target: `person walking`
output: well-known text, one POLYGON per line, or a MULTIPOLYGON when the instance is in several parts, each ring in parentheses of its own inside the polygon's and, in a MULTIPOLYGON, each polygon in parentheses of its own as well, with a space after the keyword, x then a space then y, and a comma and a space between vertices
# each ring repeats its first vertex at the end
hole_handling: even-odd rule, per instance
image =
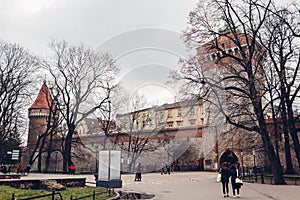
POLYGON ((141 174, 142 170, 141 163, 138 163, 136 170, 135 181, 141 181, 141 174))
POLYGON ((20 167, 20 173, 24 175, 25 175, 25 170, 24 172, 25 168, 24 164, 21 164, 20 167))
POLYGON ((25 171, 27 174, 28 175, 29 175, 31 168, 30 164, 29 166, 28 164, 25 169, 25 171))
POLYGON ((170 165, 167 163, 165 167, 166 169, 166 173, 170 175, 170 165))
POLYGON ((19 174, 20 172, 20 166, 21 165, 17 164, 15 166, 15 173, 19 174))
POLYGON ((70 172, 71 175, 75 175, 75 172, 76 168, 74 164, 72 163, 70 167, 69 166, 70 172))
POLYGON ((162 176, 165 172, 165 164, 163 162, 161 165, 161 174, 162 176))
POLYGON ((240 193, 239 195, 240 190, 240 186, 241 185, 237 184, 236 180, 238 177, 239 179, 241 175, 240 173, 239 166, 238 168, 237 164, 232 164, 231 168, 230 169, 231 180, 232 188, 233 195, 234 199, 236 197, 240 197, 240 193))
POLYGON ((8 174, 10 174, 12 170, 12 166, 10 164, 8 167, 8 174))
POLYGON ((222 167, 219 172, 221 175, 222 190, 224 197, 224 198, 229 197, 229 185, 228 187, 230 175, 230 170, 229 170, 226 162, 224 163, 223 163, 222 167))

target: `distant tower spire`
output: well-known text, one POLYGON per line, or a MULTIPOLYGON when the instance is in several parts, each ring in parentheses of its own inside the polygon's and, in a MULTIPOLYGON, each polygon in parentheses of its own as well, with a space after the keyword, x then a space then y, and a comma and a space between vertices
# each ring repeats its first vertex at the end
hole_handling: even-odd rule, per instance
POLYGON ((45 80, 37 96, 35 101, 28 110, 29 124, 28 141, 28 145, 27 145, 29 150, 33 150, 35 147, 37 140, 39 134, 43 134, 46 130, 47 122, 47 116, 48 118, 50 112, 51 98, 50 89, 49 91, 48 87, 45 80))

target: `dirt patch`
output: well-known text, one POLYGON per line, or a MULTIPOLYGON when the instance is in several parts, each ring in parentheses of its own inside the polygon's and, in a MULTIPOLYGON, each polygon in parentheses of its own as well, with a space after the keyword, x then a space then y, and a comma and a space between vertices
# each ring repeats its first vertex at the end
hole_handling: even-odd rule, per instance
POLYGON ((65 189, 67 188, 63 185, 59 183, 58 184, 56 180, 42 180, 41 183, 41 188, 44 189, 50 190, 53 189, 60 191, 65 189))
POLYGON ((146 193, 133 192, 121 191, 119 192, 120 196, 118 199, 119 200, 127 200, 142 199, 151 199, 155 197, 155 195, 146 193))

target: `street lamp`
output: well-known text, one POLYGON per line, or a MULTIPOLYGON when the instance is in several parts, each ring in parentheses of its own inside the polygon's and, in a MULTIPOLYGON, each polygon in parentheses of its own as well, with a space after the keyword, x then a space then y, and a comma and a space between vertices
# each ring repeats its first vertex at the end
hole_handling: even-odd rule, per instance
POLYGON ((242 176, 244 177, 245 176, 244 171, 244 167, 243 158, 243 154, 244 156, 243 150, 241 150, 240 155, 241 155, 242 163, 242 176))
POLYGON ((216 156, 215 161, 216 159, 215 164, 215 168, 218 169, 218 159, 219 155, 218 148, 218 137, 217 126, 214 126, 215 130, 215 152, 216 156))
POLYGON ((256 160, 254 159, 256 159, 255 155, 256 157, 256 153, 254 148, 252 148, 252 152, 254 164, 254 168, 256 165, 256 160))
POLYGON ((97 144, 95 148, 96 157, 95 161, 96 163, 95 162, 96 174, 98 171, 98 157, 99 151, 99 147, 97 144))

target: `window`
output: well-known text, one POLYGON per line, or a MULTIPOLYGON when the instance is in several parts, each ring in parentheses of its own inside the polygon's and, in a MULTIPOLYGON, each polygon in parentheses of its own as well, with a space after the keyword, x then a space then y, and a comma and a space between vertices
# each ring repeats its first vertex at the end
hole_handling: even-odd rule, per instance
POLYGON ((212 54, 212 60, 215 60, 216 59, 216 55, 214 54, 212 54))
POLYGON ((190 122, 190 126, 191 124, 192 126, 195 125, 196 120, 195 122, 195 120, 191 120, 190 122))
POLYGON ((204 121, 204 117, 203 119, 202 117, 200 123, 201 121, 201 125, 203 125, 204 121))
POLYGON ((239 51, 238 48, 234 48, 234 51, 235 55, 238 55, 239 51))
POLYGON ((180 107, 178 110, 178 116, 182 116, 182 111, 180 107))
POLYGON ((159 112, 159 117, 160 121, 162 121, 164 117, 164 112, 162 111, 159 112))
POLYGON ((164 123, 160 123, 159 126, 160 129, 163 129, 164 127, 164 123))
POLYGON ((173 123, 171 121, 169 124, 168 122, 168 127, 171 128, 173 127, 173 123))
POLYGON ((172 116, 172 110, 170 110, 172 109, 168 110, 168 118, 171 118, 172 116))
POLYGON ((206 57, 207 62, 208 61, 210 61, 210 56, 208 54, 206 57))
POLYGON ((180 127, 182 127, 182 122, 177 122, 177 126, 180 127))
POLYGON ((136 125, 136 129, 140 128, 139 127, 139 122, 137 120, 136 125))
POLYGON ((191 107, 190 112, 191 115, 195 115, 195 108, 193 107, 191 107))

